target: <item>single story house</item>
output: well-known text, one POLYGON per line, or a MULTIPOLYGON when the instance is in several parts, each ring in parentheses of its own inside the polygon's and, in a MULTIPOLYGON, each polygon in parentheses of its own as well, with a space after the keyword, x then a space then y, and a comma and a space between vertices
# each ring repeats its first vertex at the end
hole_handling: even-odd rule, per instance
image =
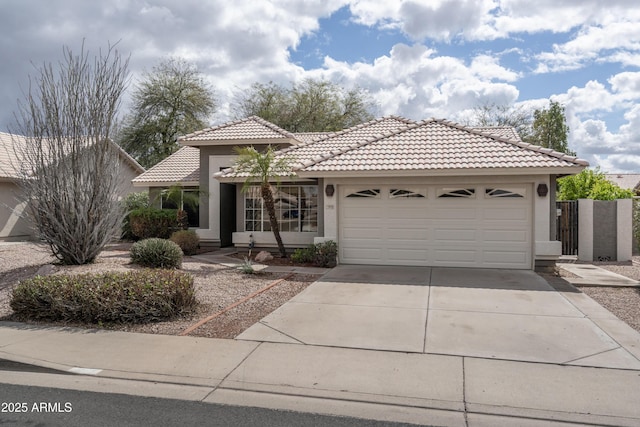
MULTIPOLYGON (((0 241, 21 240, 31 240, 35 238, 35 231, 31 228, 31 224, 25 217, 27 212, 26 205, 19 196, 20 189, 18 182, 21 177, 20 168, 20 162, 16 155, 15 144, 27 144, 27 139, 22 136, 0 132, 0 241)), ((131 192, 144 190, 133 186, 131 180, 146 170, 128 154, 114 143, 119 151, 121 161, 120 168, 122 183, 118 191, 119 197, 124 197, 131 192)))
POLYGON ((186 191, 199 191, 201 195, 197 231, 203 241, 215 246, 247 246, 252 240, 258 247, 276 247, 256 186, 243 193, 241 187, 244 180, 233 172, 236 146, 274 147, 292 164, 292 175, 283 178, 274 193, 283 242, 292 248, 332 239, 338 243, 340 263, 359 264, 472 267, 532 269, 553 262, 561 253, 560 242, 555 240, 555 180, 557 176, 579 173, 589 163, 571 156, 522 142, 513 128, 470 128, 446 120, 432 119, 417 122, 390 115, 335 133, 292 134, 258 117, 250 117, 179 137, 180 150, 132 181, 134 185, 149 187, 152 193, 179 182, 186 191))

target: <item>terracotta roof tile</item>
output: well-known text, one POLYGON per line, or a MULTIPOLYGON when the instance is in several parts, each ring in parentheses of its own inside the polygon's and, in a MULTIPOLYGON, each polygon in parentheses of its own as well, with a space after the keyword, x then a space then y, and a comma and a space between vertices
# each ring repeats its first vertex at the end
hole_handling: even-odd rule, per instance
POLYGON ((133 180, 133 184, 151 184, 155 183, 159 184, 176 183, 199 182, 200 168, 199 169, 200 155, 200 150, 194 147, 186 146, 181 148, 170 156, 166 158, 133 180))
POLYGON ((305 172, 370 171, 472 169, 499 168, 523 168, 588 166, 586 161, 547 149, 483 132, 443 120, 431 119, 402 128, 398 128, 378 137, 361 140, 357 146, 344 146, 336 151, 327 149, 324 153, 302 162, 298 169, 305 172))
MULTIPOLYGON (((357 147, 363 140, 372 139, 376 135, 381 135, 397 129, 404 128, 411 124, 416 123, 410 120, 395 116, 389 116, 377 119, 337 132, 327 133, 314 141, 301 143, 281 150, 276 154, 280 157, 285 157, 289 159, 292 164, 301 164, 312 159, 321 160, 332 153, 337 154, 350 147, 357 147)), ((213 175, 216 176, 224 176, 229 177, 236 176, 231 168, 213 175)))
POLYGON ((184 145, 198 145, 203 142, 208 141, 223 141, 246 140, 256 139, 257 140, 284 140, 286 139, 295 140, 295 135, 257 116, 252 116, 245 119, 234 121, 192 133, 178 138, 178 142, 184 145))

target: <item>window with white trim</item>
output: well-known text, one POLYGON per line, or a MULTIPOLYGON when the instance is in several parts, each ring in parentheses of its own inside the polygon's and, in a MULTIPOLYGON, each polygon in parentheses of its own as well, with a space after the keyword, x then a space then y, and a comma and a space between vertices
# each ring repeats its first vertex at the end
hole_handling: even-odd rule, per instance
POLYGON ((439 188, 438 191, 438 198, 475 198, 475 188, 439 188))
MULTIPOLYGON (((318 185, 283 185, 278 187, 272 187, 275 209, 280 231, 285 232, 317 232, 318 202, 318 185)), ((270 221, 261 196, 261 190, 259 186, 251 186, 244 194, 245 231, 271 231, 270 221)))
POLYGON ((416 189, 399 189, 391 188, 389 194, 389 199, 404 198, 426 198, 425 191, 421 191, 416 189))
POLYGON ((347 198, 380 198, 381 189, 365 189, 361 190, 355 191, 346 195, 347 198))
POLYGON ((523 187, 503 187, 499 188, 485 188, 485 198, 524 198, 526 194, 526 189, 523 187))

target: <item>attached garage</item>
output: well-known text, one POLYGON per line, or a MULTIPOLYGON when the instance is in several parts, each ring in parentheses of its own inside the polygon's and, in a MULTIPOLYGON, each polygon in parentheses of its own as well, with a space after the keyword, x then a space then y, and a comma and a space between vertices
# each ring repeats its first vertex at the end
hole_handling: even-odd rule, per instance
MULTIPOLYGON (((555 177, 578 173, 589 164, 575 157, 523 142, 512 127, 473 128, 437 118, 417 122, 393 116, 389 116, 293 145, 276 154, 292 164, 292 179, 318 184, 317 230, 313 231, 313 242, 334 241, 338 244, 338 261, 345 264, 427 266, 519 269, 550 268, 561 254, 561 246, 555 235, 555 177)), ((275 246, 275 239, 268 233, 261 234, 245 229, 247 221, 239 221, 239 230, 260 240, 260 244, 275 246)), ((284 236, 284 243, 293 246, 312 235, 302 230, 284 236)), ((231 168, 214 175, 219 181, 232 183, 238 178, 231 168)))
POLYGON ((454 185, 406 186, 398 185, 344 186, 340 189, 339 220, 340 262, 350 264, 439 266, 531 269, 533 260, 532 199, 532 184, 507 185, 503 184, 487 185, 454 185))

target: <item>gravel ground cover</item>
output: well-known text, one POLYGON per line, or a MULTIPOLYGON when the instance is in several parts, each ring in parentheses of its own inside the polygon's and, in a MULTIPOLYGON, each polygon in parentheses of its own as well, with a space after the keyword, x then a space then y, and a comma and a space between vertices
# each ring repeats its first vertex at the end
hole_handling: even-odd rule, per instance
MULTIPOLYGON (((124 331, 177 335, 204 318, 212 315, 288 274, 268 274, 248 275, 240 273, 237 269, 201 262, 189 257, 185 257, 182 270, 191 273, 194 277, 197 297, 200 303, 196 311, 188 317, 162 322, 137 325, 110 325, 102 327, 124 331)), ((11 244, 1 243, 0 248, 0 320, 14 320, 9 304, 11 291, 18 281, 33 276, 42 268, 41 272, 57 274, 64 273, 81 273, 130 270, 140 268, 129 263, 128 245, 110 245, 93 264, 82 266, 50 266, 55 260, 50 255, 47 247, 30 243, 11 244)), ((303 290, 318 277, 310 275, 293 275, 265 292, 243 303, 199 327, 188 335, 217 338, 233 338, 303 290)), ((580 287, 580 291, 588 295, 635 329, 640 331, 640 288, 580 287)), ((622 263, 593 263, 600 267, 640 281, 640 257, 634 257, 634 262, 622 263)), ((548 280, 560 280, 570 274, 559 269, 561 277, 544 277, 548 280)), ((64 325, 95 328, 97 325, 73 324, 64 325)), ((284 264, 284 260, 279 262, 277 258, 274 262, 284 264)))
MULTIPOLYGON (((194 313, 186 317, 162 322, 133 325, 101 325, 106 329, 159 334, 177 335, 204 318, 216 313, 228 306, 280 279, 289 276, 288 274, 261 274, 249 275, 241 273, 235 268, 201 262, 189 257, 184 257, 182 270, 193 275, 196 289, 196 296, 200 304, 194 313)), ((94 273, 110 271, 124 271, 140 268, 129 263, 128 245, 110 245, 98 258, 94 264, 79 266, 65 266, 51 265, 55 260, 49 255, 46 247, 28 243, 0 245, 0 320, 21 320, 15 318, 9 305, 11 290, 21 280, 35 275, 39 270, 43 273, 59 274, 64 273, 71 274, 94 273)), ((221 338, 233 338, 304 289, 318 277, 310 275, 293 275, 262 294, 194 330, 190 335, 221 338)), ((94 324, 75 324, 65 323, 65 326, 96 328, 94 324)))
MULTIPOLYGON (((578 288, 582 291, 636 330, 640 332, 640 288, 636 287, 585 287, 578 288)), ((640 281, 640 257, 636 256, 631 262, 622 262, 618 263, 608 262, 593 262, 592 264, 602 268, 627 277, 636 280, 640 281)))

